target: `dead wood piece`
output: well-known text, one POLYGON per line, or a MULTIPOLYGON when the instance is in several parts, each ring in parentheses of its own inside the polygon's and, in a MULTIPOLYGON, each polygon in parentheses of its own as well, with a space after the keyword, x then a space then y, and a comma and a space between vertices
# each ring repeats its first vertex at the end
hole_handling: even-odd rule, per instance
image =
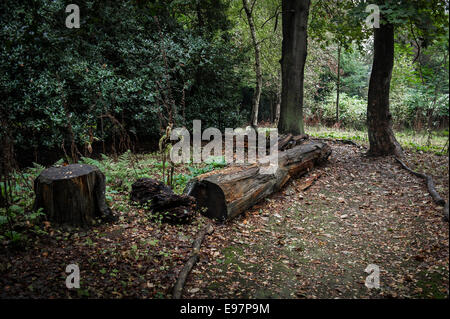
POLYGON ((308 144, 303 144, 278 154, 278 165, 272 174, 266 174, 260 169, 266 167, 270 161, 270 158, 260 159, 259 165, 255 164, 250 165, 232 166, 219 171, 215 171, 198 176, 189 182, 184 191, 185 194, 195 197, 197 201, 197 206, 205 216, 222 221, 230 219, 245 211, 264 198, 282 188, 290 178, 303 175, 310 171, 314 166, 326 161, 331 153, 331 149, 327 144, 316 142, 308 144))
POLYGON ((143 206, 147 206, 151 212, 162 218, 162 221, 175 224, 180 224, 189 223, 195 215, 195 198, 188 196, 175 194, 170 188, 160 181, 148 178, 141 178, 132 185, 132 190, 130 196, 131 200, 138 203, 143 206))
POLYGON ((89 226, 94 224, 97 217, 107 221, 115 220, 111 210, 107 205, 105 199, 105 176, 96 166, 81 164, 72 164, 70 165, 55 167, 51 167, 43 171, 34 181, 34 189, 36 196, 34 204, 34 210, 42 208, 48 219, 58 224, 67 224, 73 226, 89 226))
POLYGON ((301 191, 304 191, 310 187, 321 175, 322 174, 314 174, 303 181, 303 182, 297 189, 301 191))
POLYGON ((292 140, 294 143, 294 145, 299 145, 301 142, 306 140, 309 139, 309 135, 305 134, 301 134, 301 135, 294 136, 292 139, 292 140))
POLYGON ((202 230, 200 230, 195 239, 193 244, 193 248, 191 254, 183 268, 180 272, 178 276, 177 280, 174 286, 172 296, 173 299, 180 299, 187 277, 190 272, 197 261, 198 261, 200 248, 203 241, 206 235, 210 235, 214 230, 213 226, 211 224, 207 224, 202 230))
POLYGON ((433 179, 430 175, 429 175, 414 171, 405 164, 402 160, 397 157, 394 158, 400 163, 402 167, 412 174, 416 176, 425 180, 427 185, 427 188, 433 200, 437 205, 445 207, 444 208, 444 220, 449 221, 448 203, 437 193, 433 179))
POLYGON ((162 182, 153 179, 147 178, 140 178, 136 182, 132 184, 132 190, 130 195, 130 199, 135 202, 139 202, 142 206, 149 202, 158 194, 166 193, 164 194, 172 193, 172 190, 162 182))
POLYGON ((289 142, 293 137, 293 136, 290 132, 286 137, 282 138, 278 141, 278 148, 279 150, 283 150, 284 148, 289 142))
POLYGON ((284 151, 290 149, 296 146, 301 144, 305 141, 309 139, 309 136, 306 134, 302 134, 300 135, 294 136, 281 148, 278 149, 284 151))

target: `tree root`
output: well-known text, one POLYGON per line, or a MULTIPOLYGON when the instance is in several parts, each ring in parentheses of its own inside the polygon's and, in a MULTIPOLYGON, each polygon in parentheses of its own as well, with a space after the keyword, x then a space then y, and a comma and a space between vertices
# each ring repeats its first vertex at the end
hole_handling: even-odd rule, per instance
POLYGON ((427 185, 428 190, 434 201, 437 205, 445 207, 444 208, 444 219, 449 222, 449 203, 442 199, 440 195, 437 193, 434 182, 431 176, 422 173, 416 172, 414 171, 410 168, 401 160, 397 157, 394 158, 401 164, 403 168, 410 172, 412 174, 425 180, 427 185))
MULTIPOLYGON (((411 169, 402 161, 396 156, 393 157, 402 165, 402 167, 414 175, 423 179, 426 181, 428 190, 434 201, 438 205, 444 207, 443 212, 444 210, 444 220, 449 222, 449 202, 447 202, 443 199, 440 196, 436 191, 434 182, 431 176, 417 172, 416 172, 411 169)), ((312 138, 315 140, 336 142, 346 144, 354 145, 354 146, 366 149, 365 145, 360 145, 350 140, 331 139, 325 138, 312 138)))
POLYGON ((181 271, 180 272, 174 287, 173 289, 172 298, 175 299, 180 299, 187 277, 190 272, 195 264, 198 260, 200 247, 206 235, 211 234, 214 230, 214 229, 211 223, 208 223, 203 229, 199 231, 195 240, 194 241, 193 247, 191 255, 181 271))

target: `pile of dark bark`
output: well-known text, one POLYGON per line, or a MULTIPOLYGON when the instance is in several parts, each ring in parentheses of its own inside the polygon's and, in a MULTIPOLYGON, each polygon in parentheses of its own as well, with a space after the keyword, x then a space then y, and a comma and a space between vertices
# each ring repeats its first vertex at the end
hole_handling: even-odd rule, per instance
POLYGON ((148 178, 141 178, 132 185, 132 189, 130 199, 147 209, 157 218, 161 218, 162 222, 167 222, 173 224, 185 224, 191 222, 195 214, 196 201, 194 197, 185 195, 178 195, 173 192, 172 189, 165 185, 163 182, 148 178))

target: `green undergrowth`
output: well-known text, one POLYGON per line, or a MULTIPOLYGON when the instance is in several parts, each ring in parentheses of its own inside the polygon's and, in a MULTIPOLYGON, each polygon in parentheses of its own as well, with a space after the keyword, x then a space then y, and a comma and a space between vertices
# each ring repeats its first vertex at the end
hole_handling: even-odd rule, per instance
MULTIPOLYGON (((439 156, 446 156, 448 153, 448 138, 449 140, 448 130, 434 131, 429 137, 427 133, 420 133, 410 130, 405 130, 401 131, 396 131, 395 134, 396 138, 404 149, 415 152, 432 153, 439 156)), ((341 129, 334 128, 330 128, 319 126, 306 127, 306 132, 311 136, 317 138, 325 138, 347 140, 351 140, 363 145, 368 146, 369 142, 368 138, 367 131, 339 128, 341 129)))
MULTIPOLYGON (((11 185, 6 189, 10 204, 8 208, 4 207, 0 208, 0 242, 12 246, 21 247, 32 241, 33 235, 45 235, 45 213, 41 208, 37 211, 33 210, 34 197, 33 182, 46 167, 35 163, 32 167, 12 172, 11 185)), ((162 181, 162 169, 163 165, 159 154, 155 153, 145 154, 134 154, 128 151, 116 158, 110 157, 102 154, 100 159, 82 157, 78 163, 97 166, 104 173, 106 181, 106 200, 109 205, 120 203, 116 206, 121 210, 128 210, 129 194, 131 190, 131 186, 138 178, 151 178, 162 181)), ((222 158, 213 160, 208 163, 196 164, 177 164, 174 171, 172 187, 175 193, 181 194, 189 180, 201 174, 224 167, 226 164, 222 158)), ((50 166, 59 166, 64 164, 66 160, 62 159, 50 166)), ((0 190, 5 198, 5 189, 4 184, 0 182, 0 190)), ((167 166, 166 168, 166 179, 167 177, 167 166)))

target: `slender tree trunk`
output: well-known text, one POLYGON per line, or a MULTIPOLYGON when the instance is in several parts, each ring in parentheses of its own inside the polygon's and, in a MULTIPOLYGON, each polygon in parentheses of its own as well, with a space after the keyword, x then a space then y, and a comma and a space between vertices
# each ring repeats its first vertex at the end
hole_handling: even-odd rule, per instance
POLYGON ((435 86, 434 96, 433 99, 432 106, 428 108, 427 113, 428 117, 427 124, 427 146, 429 146, 431 145, 432 133, 432 121, 437 101, 438 88, 439 87, 435 86))
POLYGON ((340 88, 340 70, 341 46, 339 42, 338 45, 338 56, 337 61, 338 59, 337 70, 337 87, 336 106, 336 123, 340 122, 339 121, 339 106, 340 88))
POLYGON ((394 60, 394 27, 390 24, 380 24, 380 28, 375 28, 374 45, 374 52, 373 65, 370 80, 368 98, 367 120, 368 126, 368 134, 370 145, 368 155, 376 156, 393 155, 401 156, 402 152, 401 146, 396 139, 392 129, 392 117, 389 110, 389 98, 390 84, 394 60))
POLYGON ((304 68, 307 54, 307 26, 310 4, 310 0, 282 0, 282 21, 283 29, 282 56, 281 62, 282 76, 282 97, 280 111, 280 116, 279 129, 281 133, 291 133, 295 135, 304 134, 303 109, 304 68))
POLYGON ((252 41, 254 47, 255 59, 256 85, 254 94, 253 96, 252 105, 251 124, 256 127, 258 123, 258 115, 260 99, 262 88, 262 75, 260 57, 260 47, 256 37, 256 31, 253 19, 251 6, 248 0, 242 0, 244 9, 246 13, 249 25, 252 41))
POLYGON ((274 123, 275 127, 278 127, 279 122, 280 118, 281 99, 282 90, 281 81, 281 76, 279 82, 279 84, 277 90, 277 98, 276 105, 275 118, 274 123))

